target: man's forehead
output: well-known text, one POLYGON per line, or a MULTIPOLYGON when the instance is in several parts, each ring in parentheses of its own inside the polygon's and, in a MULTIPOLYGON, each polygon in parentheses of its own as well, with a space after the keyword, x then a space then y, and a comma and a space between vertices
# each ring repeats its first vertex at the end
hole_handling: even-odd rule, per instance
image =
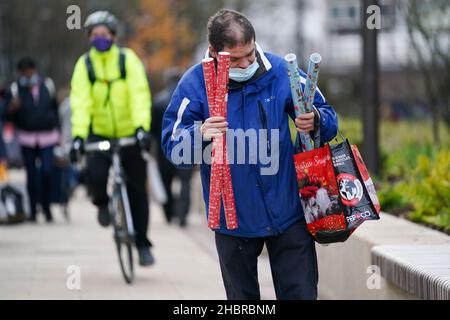
POLYGON ((223 51, 226 51, 230 53, 230 57, 235 58, 240 58, 245 57, 251 54, 255 51, 256 48, 254 40, 250 42, 250 43, 242 45, 238 45, 232 48, 229 48, 225 47, 223 51))

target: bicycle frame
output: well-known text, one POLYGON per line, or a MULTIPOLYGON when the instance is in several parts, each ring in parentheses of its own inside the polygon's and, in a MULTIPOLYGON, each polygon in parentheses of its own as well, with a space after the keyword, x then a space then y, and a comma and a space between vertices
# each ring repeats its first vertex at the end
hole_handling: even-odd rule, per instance
MULTIPOLYGON (((120 161, 119 148, 114 148, 112 157, 113 179, 114 183, 113 192, 113 200, 116 193, 122 197, 122 203, 123 203, 126 222, 128 233, 133 240, 134 234, 134 227, 132 218, 130 205, 128 195, 124 178, 122 166, 120 161)), ((118 214, 117 210, 114 210, 114 214, 118 214)))
POLYGON ((115 140, 105 140, 87 144, 85 150, 88 152, 93 152, 98 151, 103 152, 112 151, 113 184, 114 182, 112 198, 111 200, 114 210, 113 214, 117 214, 115 199, 116 191, 119 196, 122 196, 122 201, 124 208, 127 230, 130 236, 134 237, 134 229, 129 199, 124 176, 123 169, 121 164, 119 151, 123 147, 132 146, 136 144, 136 138, 132 137, 128 137, 115 140))

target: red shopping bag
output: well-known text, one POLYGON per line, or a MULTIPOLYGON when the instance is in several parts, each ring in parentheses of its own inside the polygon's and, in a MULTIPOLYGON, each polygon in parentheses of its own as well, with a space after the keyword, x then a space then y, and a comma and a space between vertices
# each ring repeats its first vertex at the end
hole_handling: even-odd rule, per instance
POLYGON ((344 242, 364 220, 378 220, 380 207, 374 186, 365 166, 357 147, 346 140, 340 144, 328 145, 295 155, 294 157, 300 197, 308 228, 317 242, 323 243, 344 242))

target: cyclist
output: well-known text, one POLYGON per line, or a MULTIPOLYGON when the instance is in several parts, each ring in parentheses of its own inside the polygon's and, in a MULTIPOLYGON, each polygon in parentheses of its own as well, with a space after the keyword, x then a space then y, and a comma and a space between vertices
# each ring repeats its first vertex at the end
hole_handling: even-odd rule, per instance
MULTIPOLYGON (((146 185, 147 177, 146 163, 140 154, 143 150, 148 151, 150 147, 151 103, 151 94, 144 67, 141 61, 131 49, 118 47, 115 40, 119 21, 108 11, 97 11, 88 16, 85 25, 91 46, 90 50, 77 61, 72 78, 70 99, 72 111, 71 123, 73 140, 71 152, 72 161, 76 161, 83 152, 85 141, 91 142, 135 136, 138 142, 136 146, 126 147, 121 150, 121 160, 126 177, 126 182, 136 236, 135 240, 139 255, 140 266, 149 266, 155 262, 150 249, 152 245, 147 236, 149 217, 149 205, 146 185)), ((98 207, 98 222, 106 228, 110 223, 109 199, 106 188, 111 159, 110 155, 99 152, 87 154, 86 182, 93 204, 98 207)))

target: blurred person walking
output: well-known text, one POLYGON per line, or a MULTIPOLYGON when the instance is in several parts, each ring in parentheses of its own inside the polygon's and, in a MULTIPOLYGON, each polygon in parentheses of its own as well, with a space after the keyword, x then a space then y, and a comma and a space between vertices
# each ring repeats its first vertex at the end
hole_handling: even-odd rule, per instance
POLYGON ((6 99, 5 101, 7 91, 4 85, 4 83, 0 82, 0 167, 2 172, 6 170, 7 162, 7 157, 6 148, 3 136, 3 130, 4 118, 6 111, 6 99))
POLYGON ((180 169, 175 167, 165 156, 160 144, 161 140, 162 126, 162 122, 164 113, 171 100, 172 95, 182 74, 178 68, 170 68, 164 72, 164 79, 166 84, 166 88, 154 97, 152 111, 152 137, 157 142, 156 147, 158 168, 160 172, 163 183, 167 196, 167 200, 163 206, 166 222, 171 223, 174 218, 178 218, 180 227, 186 227, 190 204, 191 179, 193 170, 192 168, 186 168, 180 169), (179 196, 175 196, 172 190, 172 184, 177 177, 181 184, 179 196))
MULTIPOLYGON (((127 178, 126 182, 136 235, 135 241, 139 254, 139 261, 142 266, 152 265, 155 261, 150 249, 152 245, 147 236, 149 217, 149 206, 146 182, 147 178, 146 163, 141 154, 142 150, 148 151, 150 147, 151 105, 151 95, 144 67, 137 55, 130 48, 120 48, 116 43, 118 21, 115 16, 106 11, 98 11, 89 15, 84 25, 92 48, 77 61, 72 78, 70 100, 72 114, 71 119, 73 140, 71 154, 72 161, 76 162, 83 152, 85 141, 91 142, 135 136, 137 140, 137 145, 123 148, 121 152, 121 161, 127 178)), ((112 158, 109 154, 94 152, 87 155, 86 181, 93 204, 98 207, 98 222, 105 227, 110 224, 109 198, 107 192, 107 180, 112 158)))
POLYGON ((21 149, 27 175, 27 187, 30 209, 30 221, 36 223, 37 207, 39 201, 48 223, 53 221, 50 204, 50 197, 52 176, 53 154, 53 149, 59 140, 58 104, 55 93, 55 87, 52 79, 39 76, 36 63, 32 58, 22 58, 17 65, 17 69, 20 75, 18 80, 12 83, 6 97, 6 113, 18 130, 18 139, 21 149))

